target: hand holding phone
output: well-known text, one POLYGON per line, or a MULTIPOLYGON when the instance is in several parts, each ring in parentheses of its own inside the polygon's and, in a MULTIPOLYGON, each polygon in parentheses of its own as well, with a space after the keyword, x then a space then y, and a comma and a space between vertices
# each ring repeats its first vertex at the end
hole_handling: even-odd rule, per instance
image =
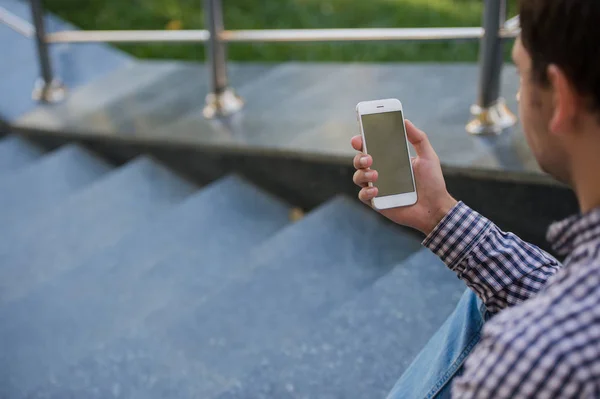
POLYGON ((378 187, 378 196, 371 200, 372 206, 379 210, 412 205, 417 202, 417 195, 407 139, 401 102, 396 99, 381 100, 362 102, 356 106, 363 143, 363 152, 372 156, 373 160, 373 168, 378 170, 379 174, 378 187))
MULTIPOLYGON (((415 149, 417 157, 411 161, 411 178, 414 174, 413 180, 416 190, 416 202, 411 206, 404 206, 392 208, 377 209, 385 216, 396 223, 414 228, 428 235, 444 216, 456 205, 456 201, 447 191, 439 160, 425 133, 418 129, 410 122, 406 121, 401 132, 396 131, 395 138, 401 143, 404 135, 415 149)), ((384 151, 380 154, 375 147, 377 155, 372 152, 373 145, 365 146, 363 140, 370 140, 371 135, 362 128, 361 135, 353 137, 351 143, 354 149, 359 152, 354 159, 354 166, 357 170, 352 180, 361 188, 359 198, 366 203, 372 205, 375 198, 389 196, 380 194, 380 183, 385 180, 383 176, 389 169, 393 172, 394 165, 390 167, 384 162, 380 164, 385 168, 381 169, 377 161, 379 156, 390 156, 384 151)), ((401 163, 403 154, 400 154, 400 159, 393 159, 400 169, 407 167, 401 163)), ((401 191, 396 180, 395 191, 401 191)), ((390 158, 397 158, 393 153, 390 158)), ((408 146, 405 150, 408 156, 408 146)))

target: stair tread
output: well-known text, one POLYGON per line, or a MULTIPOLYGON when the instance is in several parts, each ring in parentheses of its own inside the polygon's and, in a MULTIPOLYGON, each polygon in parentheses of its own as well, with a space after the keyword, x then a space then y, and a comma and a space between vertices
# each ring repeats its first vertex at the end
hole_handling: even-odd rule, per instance
POLYGON ((70 397, 79 398, 105 398, 150 399, 160 398, 185 399, 208 398, 214 397, 215 392, 222 392, 236 385, 236 380, 228 379, 211 371, 201 362, 194 361, 181 352, 174 352, 159 341, 148 337, 141 339, 137 337, 133 339, 120 338, 106 345, 100 345, 84 360, 63 370, 58 374, 46 379, 50 381, 29 391, 26 397, 32 399, 61 399, 70 397))
POLYGON ((162 307, 170 294, 176 293, 178 286, 166 285, 160 274, 146 273, 162 261, 189 251, 208 263, 221 267, 221 273, 228 274, 223 269, 288 223, 288 207, 284 204, 237 177, 228 177, 211 184, 153 222, 141 226, 107 250, 45 285, 21 300, 0 308, 0 339, 15 350, 8 350, 0 360, 0 370, 11 377, 12 383, 5 387, 0 384, 0 394, 11 397, 23 394, 40 383, 47 391, 59 390, 59 398, 76 380, 71 378, 62 379, 55 374, 83 358, 92 350, 109 342, 128 330, 140 331, 138 325, 145 316, 162 307))
POLYGON ((0 140, 0 176, 4 175, 8 172, 12 172, 24 166, 41 157, 44 152, 43 150, 34 144, 16 135, 8 135, 0 140))
MULTIPOLYGON (((180 260, 165 261, 151 269, 144 277, 154 282, 154 297, 165 290, 179 293, 143 320, 143 324, 131 329, 128 334, 103 347, 63 372, 57 395, 67 395, 78 384, 90 383, 87 390, 135 370, 143 370, 162 382, 159 386, 167 384, 163 373, 174 360, 164 353, 185 354, 185 359, 179 359, 178 366, 181 370, 204 370, 202 374, 185 378, 181 375, 173 376, 178 382, 178 388, 192 393, 181 397, 212 397, 234 386, 237 377, 241 377, 260 361, 263 351, 316 321, 325 318, 335 307, 357 294, 390 270, 392 266, 419 248, 419 240, 382 222, 373 212, 345 198, 337 198, 293 225, 289 226, 254 250, 233 273, 230 268, 220 275, 229 280, 204 295, 219 278, 218 266, 203 262, 202 267, 212 266, 212 278, 193 281, 192 275, 184 273, 174 279, 173 269, 182 268, 180 260), (110 359, 129 343, 140 350, 141 355, 131 359, 123 359, 117 366, 110 359), (82 376, 75 383, 70 376, 75 374, 82 376)), ((132 375, 123 388, 128 392, 143 392, 146 398, 161 397, 160 388, 139 391, 132 383, 140 378, 132 375)), ((189 261, 186 270, 195 262, 189 261)), ((52 389, 45 385, 43 390, 52 389)))
POLYGON ((298 326, 308 326, 325 317, 336 307, 359 293, 419 248, 420 242, 414 237, 383 223, 375 213, 344 197, 340 197, 329 202, 297 224, 291 226, 261 246, 247 264, 250 272, 198 306, 190 306, 178 313, 165 311, 160 315, 156 314, 147 321, 148 328, 162 331, 162 339, 191 356, 204 360, 216 373, 238 377, 259 360, 263 351, 279 340, 297 333, 298 326), (220 343, 210 345, 215 340, 220 343))
POLYGON ((197 188, 147 157, 141 157, 112 172, 78 192, 54 208, 51 212, 34 219, 28 219, 12 228, 4 228, 0 233, 3 238, 0 242, 0 305, 26 294, 34 287, 84 260, 115 242, 138 224, 153 219, 163 211, 180 202, 197 188))
POLYGON ((76 191, 97 179, 112 169, 110 165, 81 147, 70 144, 44 156, 30 165, 6 176, 0 178, 0 225, 0 229, 20 222, 21 219, 33 218, 36 213, 45 209, 49 209, 76 191))
POLYGON ((172 62, 152 61, 148 62, 134 62, 116 70, 72 92, 65 101, 50 107, 38 107, 19 118, 19 124, 40 124, 57 129, 63 129, 73 122, 72 119, 82 115, 92 116, 88 122, 99 120, 98 109, 102 109, 121 97, 131 97, 133 93, 145 90, 147 86, 153 82, 162 80, 176 69, 177 64, 172 62))
POLYGON ((362 398, 385 397, 402 373, 452 311, 465 289, 464 285, 437 257, 424 248, 360 295, 340 308, 327 320, 300 339, 289 340, 283 345, 263 354, 262 362, 237 385, 218 399, 248 398, 358 397, 362 398))

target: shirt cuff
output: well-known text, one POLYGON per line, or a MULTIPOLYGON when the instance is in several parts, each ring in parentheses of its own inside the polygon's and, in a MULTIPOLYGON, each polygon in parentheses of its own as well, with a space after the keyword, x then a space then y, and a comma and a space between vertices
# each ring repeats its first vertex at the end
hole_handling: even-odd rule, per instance
POLYGON ((479 243, 491 226, 491 222, 480 214, 470 208, 462 202, 458 202, 425 239, 422 244, 438 256, 449 268, 458 272, 462 272, 460 265, 463 259, 468 255, 475 245, 479 243))

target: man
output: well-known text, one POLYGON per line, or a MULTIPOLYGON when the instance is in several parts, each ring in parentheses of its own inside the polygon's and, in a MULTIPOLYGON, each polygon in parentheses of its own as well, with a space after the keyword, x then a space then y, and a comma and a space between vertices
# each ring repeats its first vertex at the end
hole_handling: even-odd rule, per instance
MULTIPOLYGON (((407 121, 406 126, 409 140, 416 149, 417 156, 413 161, 419 201, 411 207, 387 210, 382 213, 395 222, 415 228, 428 235, 423 244, 440 257, 470 287, 455 312, 417 358, 391 392, 390 398, 449 397, 470 398, 600 398, 600 46, 600 0, 520 0, 521 34, 513 47, 513 58, 521 76, 520 111, 523 127, 529 146, 542 169, 574 189, 582 213, 549 227, 548 237, 555 251, 566 259, 563 265, 536 247, 522 241, 512 234, 500 231, 495 225, 448 194, 438 159, 425 134, 407 121)), ((353 162, 357 170, 353 182, 362 187, 358 198, 367 203, 377 195, 377 188, 369 188, 368 183, 377 184, 377 171, 369 169, 374 160, 359 153, 353 162)), ((352 138, 352 145, 359 152, 362 148, 361 137, 352 138)))

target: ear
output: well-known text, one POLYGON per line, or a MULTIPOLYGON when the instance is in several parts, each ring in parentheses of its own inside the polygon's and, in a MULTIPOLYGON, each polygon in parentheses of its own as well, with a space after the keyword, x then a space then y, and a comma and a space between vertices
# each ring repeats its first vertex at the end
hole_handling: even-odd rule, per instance
POLYGON ((562 70, 557 66, 553 64, 548 67, 547 74, 552 88, 553 102, 553 114, 549 124, 550 131, 554 134, 563 134, 572 131, 573 125, 580 100, 578 94, 562 70))

